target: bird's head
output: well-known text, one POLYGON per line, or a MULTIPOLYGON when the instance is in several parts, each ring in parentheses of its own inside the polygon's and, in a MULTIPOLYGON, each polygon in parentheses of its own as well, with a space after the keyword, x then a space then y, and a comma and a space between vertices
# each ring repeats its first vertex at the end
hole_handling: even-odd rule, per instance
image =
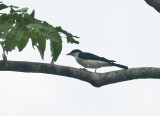
POLYGON ((73 50, 69 53, 66 55, 70 55, 76 57, 79 53, 83 52, 82 51, 78 49, 75 49, 73 50))

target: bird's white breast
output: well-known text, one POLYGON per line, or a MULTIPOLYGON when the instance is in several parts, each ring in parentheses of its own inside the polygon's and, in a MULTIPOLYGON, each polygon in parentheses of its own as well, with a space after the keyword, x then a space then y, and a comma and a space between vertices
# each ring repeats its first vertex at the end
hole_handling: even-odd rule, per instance
POLYGON ((90 60, 82 59, 76 56, 75 58, 77 62, 81 65, 86 68, 99 68, 108 66, 112 66, 106 62, 102 61, 94 60, 90 60))

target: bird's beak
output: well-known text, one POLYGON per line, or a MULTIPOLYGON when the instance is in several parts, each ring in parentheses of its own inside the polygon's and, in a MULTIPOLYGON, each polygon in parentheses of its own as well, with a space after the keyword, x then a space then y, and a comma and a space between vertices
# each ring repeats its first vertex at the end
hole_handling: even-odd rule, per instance
POLYGON ((69 53, 67 54, 65 55, 72 55, 69 53))

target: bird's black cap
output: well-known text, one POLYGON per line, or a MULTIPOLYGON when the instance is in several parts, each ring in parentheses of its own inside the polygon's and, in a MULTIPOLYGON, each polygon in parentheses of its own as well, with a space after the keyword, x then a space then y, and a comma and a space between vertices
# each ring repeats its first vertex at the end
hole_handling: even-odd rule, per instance
POLYGON ((78 53, 82 52, 82 51, 78 49, 75 49, 73 50, 69 53, 66 55, 70 55, 74 53, 78 53))

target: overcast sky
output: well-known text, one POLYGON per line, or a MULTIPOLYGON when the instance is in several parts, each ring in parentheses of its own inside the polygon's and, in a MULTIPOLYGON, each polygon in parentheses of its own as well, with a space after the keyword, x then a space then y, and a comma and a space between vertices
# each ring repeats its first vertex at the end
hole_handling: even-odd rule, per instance
MULTIPOLYGON (((62 26, 62 28, 80 37, 80 45, 67 44, 65 38, 63 38, 63 50, 56 64, 81 68, 81 66, 76 63, 74 58, 66 55, 69 52, 74 49, 80 49, 84 51, 91 52, 100 56, 106 57, 107 59, 116 60, 118 63, 126 65, 130 67, 160 67, 159 58, 160 60, 160 52, 159 54, 160 46, 160 14, 142 0, 120 0, 122 1, 114 0, 35 0, 5 0, 4 3, 21 7, 28 7, 30 13, 34 8, 36 12, 36 18, 45 21, 54 26, 62 26)), ((53 75, 31 73, 11 72, 4 72, 0 71, 0 116, 107 116, 160 116, 160 80, 154 79, 134 80, 108 85, 98 88, 93 87, 88 83, 79 80, 53 75)), ((16 50, 8 54, 8 60, 14 60, 50 63, 49 41, 48 43, 44 61, 42 61, 39 53, 31 47, 31 43, 29 43, 22 53, 18 53, 16 50)), ((97 72, 106 72, 114 70, 121 70, 118 68, 110 67, 98 69, 97 72)))

